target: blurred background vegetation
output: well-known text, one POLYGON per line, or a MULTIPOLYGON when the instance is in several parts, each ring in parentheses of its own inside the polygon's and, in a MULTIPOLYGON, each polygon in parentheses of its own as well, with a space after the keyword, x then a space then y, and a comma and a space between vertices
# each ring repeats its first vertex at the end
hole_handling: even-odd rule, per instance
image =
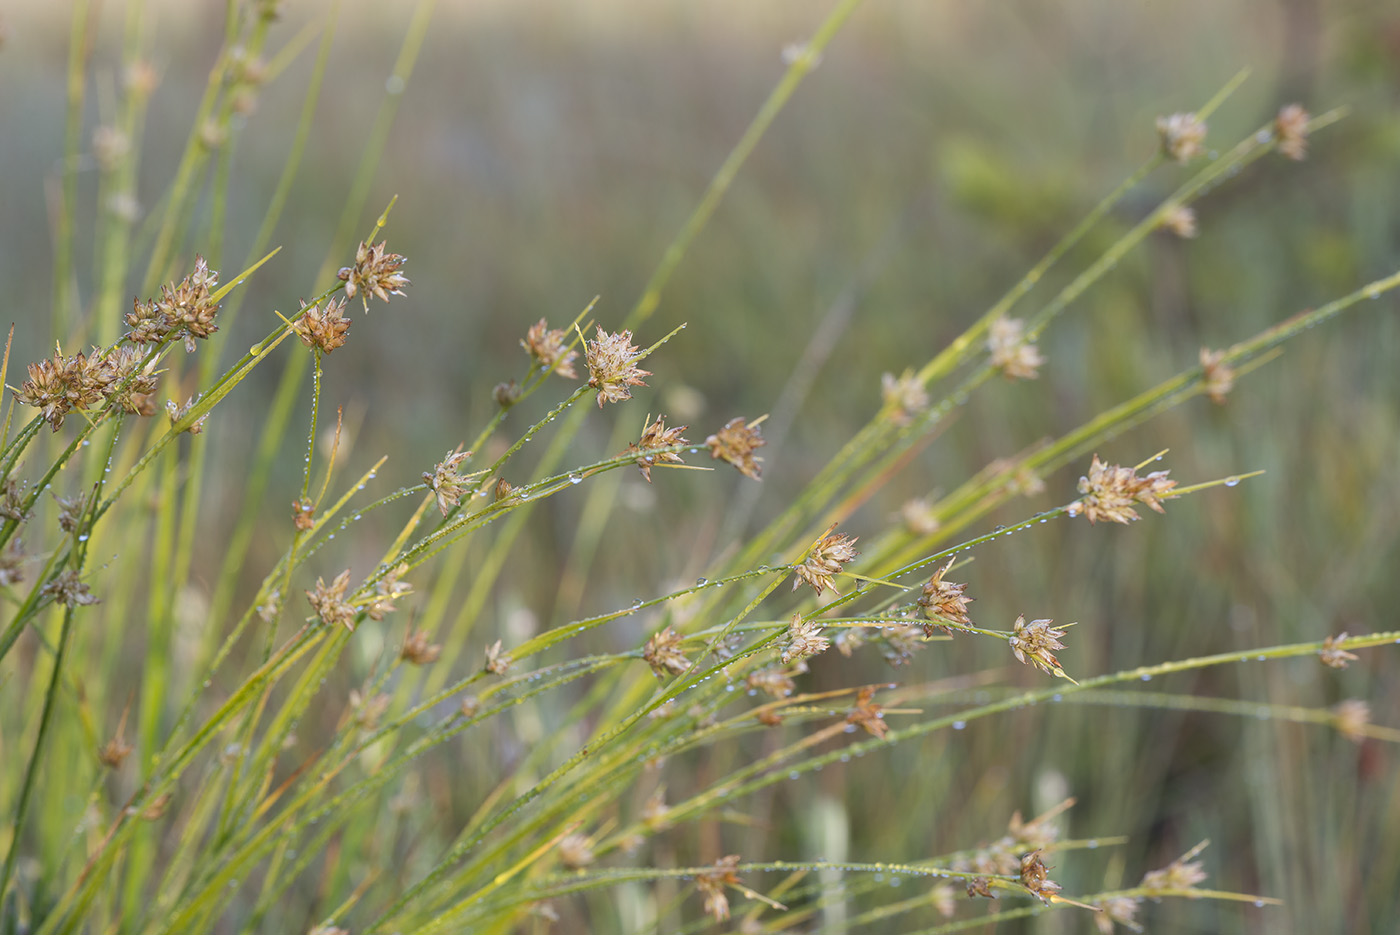
MULTIPOLYGON (((993 459, 1012 455, 1193 364, 1200 346, 1221 347, 1400 267, 1400 8, 1384 0, 1117 4, 1091 0, 942 3, 871 2, 854 17, 756 151, 667 290, 638 344, 689 324, 647 364, 656 374, 629 407, 590 413, 576 460, 621 450, 649 412, 665 411, 701 439, 733 415, 772 412, 762 488, 729 473, 657 472, 654 486, 626 477, 595 549, 574 549, 580 499, 559 498, 533 516, 472 637, 482 645, 661 592, 693 578, 751 522, 775 513, 879 405, 880 374, 919 366, 975 319, 1087 210, 1156 148, 1155 116, 1198 106, 1242 66, 1253 76, 1211 121, 1210 145, 1225 149, 1296 100, 1315 113, 1343 105, 1350 115, 1313 139, 1306 163, 1269 158, 1203 198, 1197 240, 1155 235, 1046 334, 1040 382, 991 386, 842 529, 874 539, 908 498, 950 489, 993 459)), ((401 106, 370 205, 398 197, 387 232, 391 249, 409 256, 410 296, 354 322, 350 343, 327 362, 326 399, 346 410, 353 472, 389 452, 393 484, 410 483, 493 412, 492 386, 525 370, 518 339, 542 315, 558 328, 596 296, 602 325, 620 324, 676 230, 781 73, 783 47, 806 38, 825 10, 807 0, 443 2, 401 106)), ((740 851, 748 859, 831 854, 831 828, 848 830, 851 859, 913 859, 998 838, 1013 810, 1035 813, 1073 794, 1072 836, 1128 834, 1129 844, 1065 859, 1053 874, 1070 892, 1135 881, 1206 836, 1213 886, 1284 898, 1285 908, 1189 903, 1146 912, 1181 932, 1386 932, 1400 915, 1400 774, 1393 746, 1352 743, 1326 729, 1193 713, 1071 706, 1026 711, 810 777, 744 805, 753 825, 704 828, 698 860, 740 851)), ((1104 458, 1132 464, 1166 447, 1173 476, 1189 482, 1264 468, 1263 478, 1182 501, 1128 529, 1062 522, 980 551, 966 575, 977 621, 1005 628, 1018 612, 1081 622, 1060 661, 1076 676, 1213 652, 1394 628, 1400 568, 1400 320, 1389 296, 1295 341, 1218 407, 1201 398, 1112 442, 1104 458)), ((0 274, 20 364, 43 355, 51 340, 50 216, 63 131, 67 4, 6 3, 0 57, 0 274)), ((306 164, 274 242, 284 250, 255 280, 229 348, 247 347, 312 283, 398 48, 406 7, 348 0, 306 164)), ((169 180, 222 30, 222 3, 152 4, 150 56, 161 76, 145 135, 137 202, 169 180)), ((1159 690, 1317 706, 1367 698, 1380 724, 1400 721, 1400 677, 1393 652, 1374 651, 1340 674, 1309 659, 1180 675, 1159 690)), ((264 87, 237 146, 224 270, 246 251, 288 151, 311 55, 264 87)), ((1004 649, 969 640, 934 645, 896 673, 877 658, 819 658, 804 688, 870 680, 925 681, 1005 666, 1004 649)), ((271 398, 276 372, 266 367, 210 422, 211 453, 235 469, 271 398)), ((118 78, 121 4, 104 3, 86 124, 98 126, 118 78)), ((1072 271, 1150 210, 1184 175, 1162 168, 1069 261, 1072 271)), ((249 581, 286 545, 300 464, 289 451, 284 485, 270 495, 249 581)), ((457 828, 491 782, 488 768, 445 765, 436 801, 457 828)), ((242 508, 209 485, 205 563, 219 559, 221 525, 242 508)), ((1072 499, 1076 469, 988 525, 1072 499)), ((638 619, 599 637, 616 649, 639 646, 652 623, 638 619)), ((1035 921, 1037 932, 1089 931, 1086 918, 1058 912, 1035 921)), ((288 4, 277 35, 289 39, 321 4, 288 4)), ((90 286, 91 250, 79 237, 79 296, 90 286)), ((518 430, 549 403, 537 397, 506 423, 518 430)), ((597 931, 618 926, 603 900, 588 909, 597 931)), ((91 212, 96 172, 78 174, 91 212)))

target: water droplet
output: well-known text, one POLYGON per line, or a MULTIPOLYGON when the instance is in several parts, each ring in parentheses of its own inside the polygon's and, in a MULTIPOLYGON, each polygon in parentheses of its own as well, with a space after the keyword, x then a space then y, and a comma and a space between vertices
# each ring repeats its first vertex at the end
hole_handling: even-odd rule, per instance
POLYGON ((1260 130, 1256 135, 1256 142, 1263 144, 1269 142, 1272 137, 1270 130, 1260 130))
POLYGON ((966 726, 964 721, 959 720, 953 722, 951 726, 952 726, 954 730, 963 730, 966 726))
POLYGON ((1228 487, 1234 487, 1239 484, 1240 480, 1237 476, 1232 476, 1225 479, 1223 483, 1228 487))
POLYGON ((580 484, 583 478, 579 475, 575 474, 569 474, 568 479, 569 483, 575 485, 580 484))
POLYGON ((800 775, 798 771, 794 770, 789 772, 788 777, 791 780, 797 780, 800 775))
POLYGON ((89 534, 81 534, 77 537, 79 542, 85 542, 89 540, 89 534))
POLYGON ((634 598, 630 605, 634 609, 640 608, 643 603, 642 599, 638 598, 634 598))
POLYGON ((1378 289, 1372 289, 1367 292, 1368 298, 1374 300, 1379 298, 1381 293, 1378 289))
POLYGON ((708 580, 704 577, 696 578, 696 585, 702 587, 708 584, 708 580))
POLYGON ((1142 682, 1143 681, 1146 682, 1151 680, 1152 676, 1148 673, 1145 673, 1140 676, 1142 682))
POLYGON ((1062 701, 1062 694, 1056 693, 1051 698, 1052 702, 1058 702, 1062 701))
POLYGON ((1260 899, 1254 900, 1254 906, 1258 908, 1264 908, 1265 904, 1264 900, 1260 899))
POLYGON ((1091 839, 1086 842, 1086 847, 1089 849, 1095 849, 1099 846, 1099 842, 1095 839, 1091 839))

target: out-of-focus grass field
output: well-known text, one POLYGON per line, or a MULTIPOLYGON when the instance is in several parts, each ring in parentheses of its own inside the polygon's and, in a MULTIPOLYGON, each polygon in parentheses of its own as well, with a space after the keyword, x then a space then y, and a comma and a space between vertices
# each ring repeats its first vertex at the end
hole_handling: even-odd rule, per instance
MULTIPOLYGON (((613 607, 691 579, 743 526, 734 517, 771 515, 879 405, 880 374, 920 365, 982 312, 1090 207, 1154 151, 1156 116, 1197 107, 1243 66, 1253 75, 1211 121, 1210 145, 1225 149, 1295 99, 1315 113, 1345 105, 1350 115, 1313 138, 1307 162, 1267 159, 1201 200, 1197 240, 1155 235, 1045 335, 1042 379, 988 390, 842 529, 874 539, 907 498, 942 489, 1193 364, 1200 346, 1223 346, 1400 267, 1400 7, 1388 2, 944 3, 872 1, 853 18, 755 153, 669 287, 639 344, 689 325, 646 364, 656 374, 626 410, 590 415, 580 449, 610 455, 635 436, 645 412, 667 411, 701 439, 733 415, 772 412, 762 488, 726 473, 657 472, 653 487, 628 476, 594 553, 570 559, 577 505, 562 497, 532 518, 478 632, 490 639, 613 607)), ((597 320, 618 324, 712 175, 782 72, 782 48, 807 36, 826 6, 807 2, 547 2, 443 3, 419 68, 408 85, 370 205, 398 197, 387 234, 414 286, 327 363, 326 398, 348 414, 352 471, 386 453, 411 478, 473 433, 493 409, 491 386, 524 370, 518 339, 542 315, 559 327, 598 294, 597 320)), ((852 860, 941 853, 1000 836, 1012 811, 1036 812, 1074 794, 1070 836, 1128 835, 1128 844, 1065 861, 1054 877, 1072 891, 1135 881, 1207 836, 1211 885, 1284 899, 1284 908, 1199 903, 1145 910, 1150 930, 1185 932, 1392 932, 1400 915, 1400 756, 1392 744, 1353 744, 1328 729, 1222 715, 1069 705, 1016 712, 973 729, 834 768, 743 804, 752 826, 704 826, 716 851, 756 858, 828 854, 831 805, 845 810, 852 860)), ((1005 627, 1016 614, 1085 622, 1060 659, 1075 676, 1233 649, 1393 628, 1400 599, 1400 320, 1389 296, 1288 344, 1282 357, 1244 379, 1221 408, 1201 398, 1112 442, 1104 457, 1131 464, 1169 447, 1168 466, 1184 483, 1264 468, 1263 477, 1182 500, 1128 528, 1060 522, 980 551, 966 573, 977 617, 1005 627)), ((6 5, 0 64, 0 277, 20 363, 41 356, 48 341, 50 181, 62 143, 65 5, 6 5)), ((398 44, 400 5, 355 1, 348 8, 304 172, 275 240, 285 250, 252 285, 235 348, 266 333, 273 302, 314 287, 297 279, 319 264, 398 44)), ((1394 651, 1374 650, 1341 673, 1310 659, 1213 670, 1162 680, 1160 690, 1314 706, 1365 697, 1378 723, 1400 726, 1400 671, 1394 651)), ((159 84, 149 121, 142 190, 154 190, 171 172, 223 21, 219 3, 172 4, 156 18, 159 84)), ((265 89, 239 146, 228 256, 242 256, 284 159, 307 71, 301 62, 265 89)), ((815 661, 807 686, 942 679, 1007 663, 1004 652, 969 640, 934 645, 901 670, 829 654, 815 661)), ((216 460, 253 438, 273 385, 263 374, 210 423, 216 460)), ((1182 175, 1165 167, 1073 256, 1087 258, 1158 203, 1182 175)), ((988 522, 1008 522, 1074 497, 1075 469, 988 522)), ((1054 912, 1032 923, 1038 933, 1091 931, 1084 916, 1054 912)), ((292 461, 267 513, 282 518, 298 483, 292 461)), ((210 554, 238 504, 210 502, 210 554)), ((470 815, 479 776, 464 776, 450 806, 470 815)), ((637 646, 649 625, 641 620, 603 638, 637 646)), ((524 426, 548 404, 536 398, 511 423, 524 426)), ((268 538, 250 565, 285 545, 268 538)), ((99 80, 88 119, 105 105, 99 80)), ((79 252, 80 291, 92 256, 79 252)))

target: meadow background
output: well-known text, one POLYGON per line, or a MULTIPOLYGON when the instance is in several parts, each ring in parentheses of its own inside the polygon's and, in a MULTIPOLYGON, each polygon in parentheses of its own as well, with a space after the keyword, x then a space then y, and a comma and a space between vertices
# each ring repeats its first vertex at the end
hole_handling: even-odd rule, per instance
MULTIPOLYGON (((701 439, 732 415, 771 412, 761 486, 726 471, 615 475, 606 501, 556 498, 530 518, 470 637, 480 647, 661 592, 702 574, 709 559, 780 508, 880 404, 880 374, 920 365, 965 328, 1089 208, 1156 148, 1155 116, 1198 106, 1243 66, 1252 77, 1211 120, 1211 141, 1224 149, 1290 102, 1351 112, 1312 140, 1307 162, 1266 159, 1198 203, 1199 238, 1152 237, 1045 335, 1041 380, 990 386, 841 528, 873 540, 907 499, 940 490, 1193 364, 1200 346, 1224 346, 1400 267, 1400 10, 1388 2, 877 2, 859 10, 764 139, 670 284, 639 344, 688 325, 646 364, 656 374, 627 407, 589 415, 577 459, 613 455, 638 433, 644 412, 666 412, 701 439)), ((597 296, 596 319, 619 324, 715 171, 783 70, 783 47, 805 38, 826 11, 810 2, 443 2, 402 100, 361 228, 395 195, 388 242, 409 258, 410 295, 353 322, 350 343, 327 361, 325 400, 346 410, 352 475, 385 454, 407 484, 494 412, 491 387, 524 371, 519 339, 540 316, 559 327, 597 296)), ((945 852, 999 837, 1013 810, 1034 814, 1074 794, 1070 836, 1128 835, 1128 844, 1066 859, 1054 875, 1071 892, 1135 880, 1207 836, 1212 885, 1285 899, 1284 908, 1181 902, 1145 912, 1150 929, 1183 932, 1389 932, 1400 915, 1400 764, 1394 744, 1352 743, 1326 728, 1201 713, 1068 704, 1027 710, 808 776, 744 804, 751 823, 703 827, 696 854, 881 859, 945 852)), ((1173 477, 1196 481, 1263 468, 1262 478, 1189 498, 1128 528, 1059 522, 979 551, 967 574, 977 618, 1009 622, 1017 613, 1083 622, 1060 661, 1077 676, 1188 656, 1394 628, 1400 597, 1400 317, 1388 296, 1294 341, 1217 407, 1202 397, 1113 441, 1101 454, 1131 464, 1167 447, 1173 477)), ((51 345, 50 210, 62 129, 68 7, 19 2, 0 10, 6 40, 0 51, 0 279, 19 363, 41 357, 51 345)), ((284 250, 251 284, 230 348, 262 338, 291 295, 308 294, 400 42, 408 5, 347 1, 303 173, 272 241, 284 250)), ((155 4, 149 53, 161 76, 147 124, 137 195, 162 188, 174 166, 223 23, 221 3, 155 4)), ((1349 697, 1368 699, 1378 723, 1400 726, 1400 666, 1384 648, 1337 673, 1308 658, 1190 673, 1153 683, 1154 690, 1323 707, 1349 697)), ((238 141, 226 254, 243 256, 287 152, 311 55, 263 89, 238 141)), ((1004 651, 972 641, 935 645, 895 672, 875 656, 816 659, 804 686, 814 690, 864 680, 928 681, 1008 666, 1004 651)), ((264 367, 209 422, 210 460, 235 466, 269 406, 277 372, 264 367)), ((494 774, 467 748, 425 780, 445 828, 472 813, 494 774)), ((293 445, 248 565, 264 567, 280 551, 301 464, 293 445)), ((1155 206, 1184 176, 1164 166, 1075 255, 1089 257, 1155 206)), ((117 72, 120 4, 106 4, 87 123, 96 126, 117 72)), ((213 473, 195 563, 214 563, 239 502, 213 473)), ((1077 466, 985 522, 1010 522, 1073 498, 1077 466)), ((652 624, 631 618, 597 637, 613 649, 638 646, 652 624)), ((1061 911, 1024 924, 1030 932, 1091 931, 1086 918, 1061 911)), ((530 724, 515 724, 487 757, 521 757, 530 724)), ((279 34, 293 36, 309 11, 287 3, 279 34)), ((522 428, 549 404, 537 396, 508 422, 522 428)), ((79 238, 79 292, 94 260, 79 238)), ((427 823, 412 851, 441 849, 427 823)), ((598 903, 591 924, 610 931, 617 921, 598 903)), ((199 614, 199 572, 184 599, 199 614)), ((380 648, 368 644, 354 654, 367 667, 380 648)), ((15 704, 22 680, 0 686, 15 704)))

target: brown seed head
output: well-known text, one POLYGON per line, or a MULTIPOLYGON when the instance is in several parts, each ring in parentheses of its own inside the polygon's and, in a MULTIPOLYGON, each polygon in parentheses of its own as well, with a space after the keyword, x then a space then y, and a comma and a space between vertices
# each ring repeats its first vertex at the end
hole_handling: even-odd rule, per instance
MULTIPOLYGON (((782 698, 789 696, 795 691, 795 684, 792 677, 795 671, 781 667, 770 666, 765 668, 753 671, 746 678, 746 682, 749 687, 766 693, 773 697, 782 698)), ((805 667, 799 662, 795 670, 800 671, 805 671, 805 667)))
POLYGON ((1301 161, 1306 158, 1309 115, 1301 105, 1295 103, 1284 106, 1279 112, 1274 123, 1274 130, 1278 151, 1287 158, 1297 161, 1301 161))
POLYGON ((1346 669, 1350 662, 1357 660, 1358 656, 1341 648, 1339 644, 1344 643, 1348 635, 1345 631, 1337 635, 1325 638, 1323 647, 1318 651, 1319 658, 1324 665, 1337 669, 1346 669))
POLYGON ((1088 475, 1080 478, 1078 489, 1085 497, 1071 505, 1070 513, 1077 516, 1080 511, 1093 523, 1101 519, 1126 524, 1140 518, 1131 505, 1141 503, 1158 512, 1165 512, 1159 500, 1170 496, 1177 483, 1167 477, 1168 471, 1153 472, 1144 477, 1137 477, 1134 468, 1105 464, 1094 454, 1088 475))
POLYGON ((426 473, 422 475, 425 482, 434 493, 439 510, 443 516, 460 503, 461 498, 471 487, 468 477, 459 474, 456 469, 474 454, 470 451, 449 451, 443 460, 436 465, 433 474, 426 473))
POLYGON ((735 871, 740 861, 740 855, 727 855, 716 862, 713 869, 697 875, 696 883, 697 889, 704 895, 704 911, 720 922, 729 918, 729 902, 723 888, 730 885, 738 885, 740 881, 735 871))
POLYGON ((1045 359, 1025 333, 1025 324, 1023 320, 1000 317, 990 325, 987 346, 990 356, 989 361, 992 367, 1000 369, 1007 378, 1029 380, 1038 378, 1038 368, 1045 363, 1045 359))
POLYGON ((350 582, 350 573, 348 569, 340 573, 328 586, 319 575, 315 588, 305 592, 311 606, 323 623, 329 626, 341 625, 353 633, 355 626, 356 608, 344 599, 350 582))
POLYGON ((368 297, 372 295, 387 303, 390 295, 407 295, 402 289, 411 283, 400 271, 406 260, 405 256, 386 252, 386 240, 373 247, 361 242, 357 248, 354 266, 340 269, 337 277, 345 282, 345 293, 348 298, 353 298, 360 293, 364 309, 367 313, 368 297))
POLYGON ((1101 911, 1093 916, 1100 935, 1112 935, 1114 921, 1134 932, 1143 932, 1143 927, 1134 921, 1139 904, 1138 900, 1130 897, 1113 897, 1096 904, 1101 911))
POLYGON ((71 568, 65 570, 43 585, 40 589, 40 595, 51 596, 55 602, 71 608, 100 603, 99 599, 91 593, 86 584, 82 582, 77 571, 71 568))
POLYGON ((1020 863, 1019 882, 1030 892, 1046 904, 1061 890, 1061 886, 1048 878, 1048 867, 1041 860, 1041 851, 1037 850, 1022 856, 1020 863))
POLYGON ((496 640, 485 652, 486 661, 484 666, 485 670, 497 675, 503 675, 514 661, 510 655, 502 651, 502 640, 496 640))
POLYGON ((372 732, 378 724, 380 719, 387 710, 391 702, 391 697, 383 692, 370 697, 352 689, 348 695, 350 721, 360 730, 372 732))
POLYGON ((531 326, 521 344, 541 368, 570 379, 578 378, 573 362, 578 356, 577 351, 568 350, 565 342, 566 332, 562 329, 549 330, 546 319, 542 318, 536 324, 531 326))
POLYGON ((1224 362, 1225 351, 1212 351, 1206 348, 1201 348, 1199 357, 1203 372, 1203 381, 1205 390, 1211 400, 1218 405, 1222 405, 1233 387, 1236 374, 1234 370, 1224 362))
POLYGON ((23 568, 24 558, 22 541, 17 537, 12 537, 0 551, 0 586, 8 586, 17 584, 24 580, 23 568))
POLYGON ((315 523, 314 503, 307 497, 302 497, 292 502, 294 527, 300 531, 307 531, 314 527, 315 523))
POLYGON ((92 140, 93 156, 101 172, 109 173, 118 167, 130 152, 131 144, 129 136, 119 128, 111 126, 99 126, 94 130, 92 140))
POLYGON ((850 627, 840 629, 832 640, 839 654, 847 658, 851 658, 854 652, 864 644, 866 637, 865 627, 850 627))
POLYGON ((848 714, 846 718, 847 723, 854 724, 881 740, 887 735, 889 728, 882 715, 883 707, 873 701, 876 689, 870 685, 860 689, 855 706, 848 714))
POLYGON ((852 561, 859 553, 852 548, 857 539, 842 535, 828 534, 817 540, 802 563, 793 569, 796 576, 793 585, 794 590, 805 580, 820 596, 827 587, 834 589, 834 576, 840 573, 844 565, 852 561))
POLYGON ((619 402, 631 398, 630 386, 646 384, 641 378, 652 373, 640 369, 635 364, 641 351, 631 343, 632 333, 626 329, 610 335, 598 325, 594 341, 585 341, 585 360, 590 373, 589 386, 597 389, 599 409, 606 402, 619 402))
POLYGON ((1014 634, 1009 640, 1010 647, 1018 661, 1036 666, 1049 674, 1058 675, 1064 674, 1053 651, 1065 648, 1059 640, 1065 635, 1064 629, 1051 628, 1052 619, 1036 619, 1027 624, 1023 615, 1018 615, 1014 625, 1014 634))
POLYGON ((308 307, 303 303, 304 313, 293 322, 293 327, 305 346, 317 348, 324 353, 329 353, 344 344, 351 322, 343 314, 347 297, 332 297, 325 302, 308 307))
POLYGON ((1204 841, 1199 844, 1164 868, 1151 871, 1145 874, 1140 884, 1140 888, 1153 892, 1191 889, 1208 878, 1200 862, 1191 861, 1208 843, 1204 841))
POLYGON ((1170 208, 1162 217, 1159 225, 1182 239, 1194 239, 1198 234, 1196 215, 1193 209, 1186 205, 1178 204, 1170 208))
POLYGON ((684 462, 679 453, 666 451, 655 451, 654 449, 689 443, 681 434, 688 426, 666 427, 662 416, 646 425, 638 442, 629 444, 624 454, 636 454, 636 463, 646 482, 651 483, 651 468, 656 464, 679 464, 684 462))
POLYGON ((782 663, 787 664, 795 660, 808 658, 824 652, 830 645, 830 641, 821 635, 822 627, 816 622, 803 619, 802 614, 794 614, 789 623, 780 656, 782 663))
POLYGON ((596 858, 591 842, 586 836, 576 833, 572 833, 562 837, 557 846, 561 863, 568 868, 577 870, 592 864, 596 858))
POLYGON ((682 638, 671 626, 667 626, 652 636, 645 645, 642 656, 657 677, 663 677, 667 674, 679 675, 687 671, 692 664, 680 649, 682 638))
POLYGON ((81 352, 71 357, 63 354, 58 346, 52 358, 28 365, 28 378, 15 393, 15 397, 20 403, 40 409, 42 418, 56 431, 60 428, 68 412, 89 410, 105 398, 115 378, 115 374, 106 363, 100 350, 94 348, 91 357, 81 352))
POLYGON ((886 372, 882 377, 882 394, 884 405, 891 415, 891 419, 898 425, 907 425, 915 415, 927 409, 929 402, 929 396, 922 382, 912 370, 906 370, 898 377, 886 372))
POLYGON ((439 658, 442 647, 438 644, 432 643, 428 633, 418 630, 414 630, 407 635, 400 649, 400 658, 406 662, 414 665, 423 666, 431 664, 439 658))
MULTIPOLYGON (((11 476, 0 482, 0 517, 18 523, 23 523, 28 519, 30 512, 25 503, 27 499, 25 491, 29 483, 11 476)), ((61 509, 68 502, 60 498, 61 509)), ((64 531, 71 531, 66 526, 64 531)), ((62 525, 62 514, 59 523, 62 525)))
POLYGON ((882 644, 882 654, 886 663, 896 668, 910 662, 916 653, 925 647, 926 641, 923 626, 914 624, 888 626, 879 633, 882 644))
POLYGON ((714 459, 722 459, 733 466, 746 476, 759 481, 761 474, 760 459, 754 455, 754 451, 766 443, 759 428, 762 418, 749 425, 743 417, 737 417, 730 420, 716 433, 707 437, 705 443, 714 459))
POLYGON ((992 899, 996 899, 997 897, 991 888, 991 884, 989 879, 982 877, 977 877, 967 882, 966 891, 969 898, 978 897, 982 897, 992 899))
POLYGON ((1203 143, 1207 132, 1207 126, 1193 113, 1177 113, 1167 117, 1158 117, 1156 123, 1163 153, 1179 163, 1184 164, 1204 151, 1203 143))
POLYGON ((963 595, 967 585, 944 581, 943 576, 951 569, 953 562, 951 558, 948 563, 938 570, 923 587, 923 593, 917 602, 930 622, 923 625, 925 634, 931 636, 935 627, 951 634, 952 630, 948 622, 970 627, 971 623, 966 606, 974 600, 963 595))
POLYGON ((900 509, 899 517, 908 532, 915 536, 923 537, 932 535, 937 532, 941 525, 936 511, 926 498, 914 498, 905 502, 900 509))
POLYGON ((210 269, 202 256, 197 256, 194 271, 178 283, 162 286, 160 298, 143 302, 133 300, 133 311, 124 318, 131 330, 127 335, 128 340, 137 344, 161 344, 179 337, 183 338, 187 352, 194 352, 194 339, 206 339, 218 330, 214 322, 219 306, 211 297, 218 287, 218 272, 210 269))
MULTIPOLYGON (((174 400, 167 400, 165 407, 167 415, 172 426, 177 425, 184 421, 192 408, 198 400, 193 396, 182 406, 177 404, 174 400)), ((208 413, 206 413, 185 426, 182 431, 195 435, 201 434, 208 419, 208 413)))
POLYGON ((1370 723, 1370 708, 1366 701, 1350 699, 1336 704, 1332 710, 1334 727, 1347 739, 1359 744, 1366 738, 1366 730, 1370 723))

